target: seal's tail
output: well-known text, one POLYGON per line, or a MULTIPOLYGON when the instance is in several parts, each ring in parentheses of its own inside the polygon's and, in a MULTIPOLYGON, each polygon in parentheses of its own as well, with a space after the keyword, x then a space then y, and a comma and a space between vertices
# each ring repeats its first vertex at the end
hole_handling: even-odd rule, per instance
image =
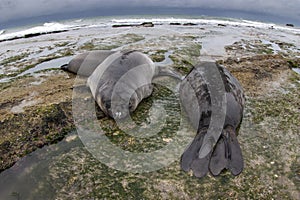
POLYGON ((201 130, 196 136, 193 141, 183 154, 181 158, 181 168, 185 171, 192 170, 195 176, 200 178, 206 175, 210 171, 212 175, 216 176, 220 174, 223 169, 229 169, 233 175, 237 175, 241 173, 243 169, 243 160, 241 150, 237 139, 235 130, 229 127, 224 129, 215 147, 207 156, 203 158, 199 158, 199 152, 203 143, 203 139, 208 129, 201 130))

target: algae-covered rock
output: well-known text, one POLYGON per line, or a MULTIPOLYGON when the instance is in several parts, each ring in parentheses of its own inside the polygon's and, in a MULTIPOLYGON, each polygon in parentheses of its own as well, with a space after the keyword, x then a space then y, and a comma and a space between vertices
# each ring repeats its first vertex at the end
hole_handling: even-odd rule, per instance
MULTIPOLYGON (((156 26, 152 28, 134 27, 119 29, 94 29, 81 31, 67 32, 53 36, 29 38, 13 43, 7 43, 5 47, 0 42, 0 65, 3 72, 0 78, 13 78, 0 84, 0 183, 0 197, 26 199, 185 199, 299 199, 299 180, 300 124, 299 107, 300 75, 290 69, 299 66, 299 44, 294 44, 298 36, 293 33, 285 33, 260 29, 233 27, 229 25, 222 27, 207 25, 200 25, 204 27, 192 26, 156 26), (109 167, 91 154, 84 146, 77 134, 67 135, 75 129, 72 105, 75 101, 89 104, 95 113, 90 113, 86 110, 80 113, 83 117, 92 115, 110 142, 127 152, 138 153, 147 153, 154 152, 173 142, 181 123, 181 109, 175 86, 173 91, 166 87, 170 80, 164 79, 154 85, 154 93, 142 102, 132 116, 133 121, 144 129, 152 122, 156 122, 159 132, 151 137, 136 137, 126 133, 115 121, 105 116, 94 103, 84 79, 74 85, 75 76, 57 69, 16 77, 27 66, 34 67, 37 63, 63 56, 75 54, 96 49, 134 49, 145 53, 159 64, 164 64, 185 76, 201 58, 204 48, 213 59, 218 58, 218 63, 223 64, 240 82, 246 95, 246 103, 243 121, 240 128, 238 137, 244 157, 245 169, 239 176, 234 177, 225 170, 219 177, 208 176, 202 179, 198 179, 180 169, 180 155, 170 164, 158 170, 145 173, 134 173, 109 167), (225 45, 230 35, 234 35, 234 41, 225 45), (211 41, 212 46, 203 46, 203 40, 211 41), (225 47, 223 55, 213 50, 225 47), (39 44, 40 48, 32 47, 32 43, 39 44), (79 91, 80 95, 74 96, 74 90, 79 91), (224 47, 219 45, 224 39, 224 47), (9 51, 3 49, 9 48, 13 49, 9 51)), ((193 137, 195 133, 186 127, 180 136, 193 137)), ((125 124, 124 128, 131 128, 131 124, 125 124)), ((166 154, 163 159, 168 160, 170 155, 166 154)), ((112 165, 115 160, 111 157, 112 165)))

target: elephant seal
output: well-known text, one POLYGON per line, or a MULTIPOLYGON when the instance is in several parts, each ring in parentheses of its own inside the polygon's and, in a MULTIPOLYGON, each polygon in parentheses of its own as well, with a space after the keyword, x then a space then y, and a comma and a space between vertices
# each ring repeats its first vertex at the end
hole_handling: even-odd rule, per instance
POLYGON ((99 64, 100 64, 109 56, 114 53, 115 53, 115 51, 103 50, 96 50, 98 51, 93 51, 80 54, 76 56, 67 64, 61 66, 61 69, 80 75, 88 77, 92 74, 99 64))
POLYGON ((140 102, 152 94, 153 89, 152 80, 157 77, 162 76, 170 76, 175 78, 181 80, 181 76, 167 67, 161 66, 156 66, 150 58, 143 53, 133 50, 126 50, 122 51, 97 51, 81 54, 77 56, 66 65, 60 67, 65 70, 85 76, 88 76, 87 85, 89 87, 94 98, 101 109, 105 114, 115 119, 121 119, 126 118, 129 114, 135 110, 140 102))
POLYGON ((243 159, 241 150, 237 138, 237 130, 242 120, 244 105, 244 97, 242 87, 234 76, 230 74, 228 70, 213 62, 205 62, 194 67, 182 82, 180 86, 180 99, 188 118, 193 126, 197 131, 197 133, 194 139, 182 155, 181 160, 181 168, 185 171, 192 170, 195 176, 200 178, 206 175, 209 170, 211 174, 215 176, 219 175, 223 169, 229 169, 233 175, 237 175, 241 173, 243 169, 243 159), (225 120, 219 125, 221 132, 217 133, 219 137, 216 141, 215 145, 207 155, 201 158, 200 153, 201 148, 204 144, 204 138, 207 133, 208 135, 208 128, 211 122, 212 110, 212 91, 209 91, 207 82, 202 75, 205 68, 212 68, 212 67, 216 68, 216 71, 220 73, 221 78, 220 83, 224 85, 222 93, 226 99, 226 103, 224 103, 226 112, 225 120))

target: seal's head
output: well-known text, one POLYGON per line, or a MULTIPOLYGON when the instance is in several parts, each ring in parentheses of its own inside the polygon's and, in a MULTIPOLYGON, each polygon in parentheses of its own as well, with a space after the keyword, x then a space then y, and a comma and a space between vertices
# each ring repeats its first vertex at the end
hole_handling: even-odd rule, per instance
POLYGON ((101 109, 104 113, 112 118, 117 120, 124 119, 129 116, 131 112, 132 112, 137 108, 139 101, 138 102, 138 97, 136 93, 133 93, 131 97, 126 98, 126 94, 118 93, 114 93, 114 95, 112 95, 111 87, 105 87, 105 85, 104 85, 98 90, 100 91, 96 94, 96 98, 97 102, 100 102, 99 105, 101 109))
POLYGON ((138 102, 136 93, 135 93, 130 97, 132 98, 127 98, 123 99, 124 95, 117 94, 116 97, 112 98, 110 111, 108 112, 111 112, 110 116, 116 120, 118 119, 119 120, 127 118, 137 107, 139 102, 138 102))

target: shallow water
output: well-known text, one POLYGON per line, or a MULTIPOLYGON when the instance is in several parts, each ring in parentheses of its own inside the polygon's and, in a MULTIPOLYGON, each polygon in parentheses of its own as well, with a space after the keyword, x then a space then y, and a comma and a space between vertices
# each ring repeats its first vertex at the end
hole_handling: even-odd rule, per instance
POLYGON ((262 40, 262 43, 267 45, 271 45, 271 47, 274 52, 274 53, 278 53, 278 52, 282 51, 282 50, 279 45, 273 42, 266 40, 262 40))
POLYGON ((293 71, 300 75, 300 68, 292 68, 293 71))
POLYGON ((59 68, 63 65, 68 63, 73 57, 74 56, 67 56, 69 57, 64 57, 55 59, 39 64, 34 67, 27 70, 17 76, 18 77, 26 75, 31 74, 44 70, 50 69, 59 68))
POLYGON ((47 146, 32 153, 23 158, 12 167, 5 171, 0 174, 0 199, 6 200, 11 199, 53 199, 57 188, 53 188, 52 183, 48 182, 49 170, 50 163, 54 163, 58 156, 70 151, 71 149, 76 147, 83 148, 82 144, 76 135, 76 133, 73 133, 68 136, 62 141, 55 145, 47 146))
POLYGON ((171 54, 172 56, 173 52, 174 51, 167 51, 164 55, 165 59, 163 61, 159 62, 155 62, 156 65, 161 66, 166 66, 174 64, 174 63, 170 57, 171 54))
POLYGON ((15 78, 21 77, 27 75, 31 75, 38 72, 45 70, 52 69, 58 69, 63 65, 68 63, 73 57, 74 56, 66 56, 68 57, 64 57, 50 60, 39 64, 34 67, 27 70, 21 73, 14 77, 4 78, 0 79, 0 83, 3 83, 8 82, 15 78))

